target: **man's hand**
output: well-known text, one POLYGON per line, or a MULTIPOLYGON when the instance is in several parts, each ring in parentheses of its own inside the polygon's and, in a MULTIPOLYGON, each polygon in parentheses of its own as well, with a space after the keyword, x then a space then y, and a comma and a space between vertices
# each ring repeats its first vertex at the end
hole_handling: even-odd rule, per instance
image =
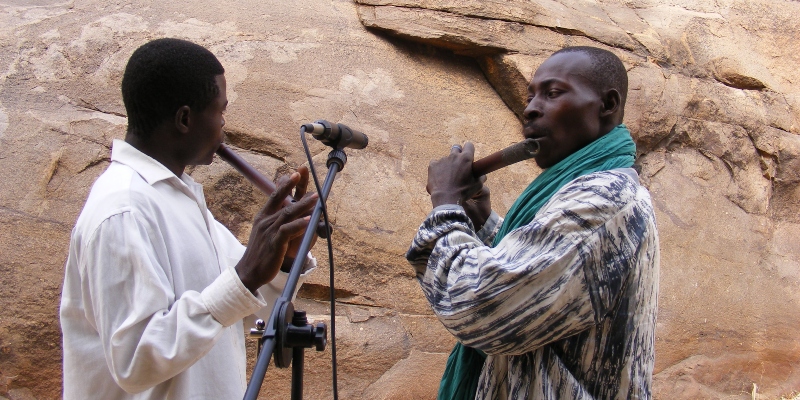
MULTIPOLYGON (((463 207, 474 225, 476 232, 480 230, 488 219, 491 214, 490 190, 488 186, 485 185, 474 195, 468 200, 464 202, 463 207)), ((485 176, 482 176, 481 182, 485 181, 485 176)))
MULTIPOLYGON (((306 193, 309 180, 309 172, 308 168, 304 166, 300 166, 297 171, 300 175, 300 179, 295 186, 295 191, 293 198, 295 202, 299 202, 306 193)), ((299 237, 294 239, 289 243, 289 247, 286 254, 286 258, 295 259, 299 248, 302 243, 302 235, 299 237)), ((314 235, 309 247, 309 248, 313 247, 317 239, 317 235, 314 235)), ((290 263, 289 267, 291 267, 290 263)))
POLYGON ((469 199, 483 188, 482 180, 472 176, 472 165, 474 158, 474 147, 472 143, 466 142, 462 150, 461 146, 455 145, 451 147, 450 154, 446 157, 430 162, 428 170, 428 180, 426 188, 431 197, 433 208, 445 204, 456 204, 463 205, 469 199))
POLYGON ((298 250, 301 239, 309 223, 311 213, 318 198, 316 193, 306 194, 306 186, 308 182, 308 170, 303 167, 288 177, 282 177, 276 185, 276 189, 260 212, 255 216, 248 244, 244 255, 235 268, 238 275, 243 284, 252 292, 262 285, 271 281, 277 274, 286 256, 294 256, 298 250), (282 208, 281 204, 286 197, 290 195, 292 188, 295 188, 294 198, 297 202, 282 208), (293 247, 294 254, 287 253, 293 247))
MULTIPOLYGON (((288 249, 280 270, 289 273, 302 243, 303 235, 290 241, 288 249)), ((299 201, 305 195, 309 179, 309 172, 308 168, 304 166, 300 166, 297 171, 300 175, 300 179, 295 188, 295 193, 293 197, 295 202, 299 201)), ((313 234, 309 248, 313 247, 315 244, 318 236, 313 234)), ((324 226, 324 222, 320 220, 320 224, 324 226)))

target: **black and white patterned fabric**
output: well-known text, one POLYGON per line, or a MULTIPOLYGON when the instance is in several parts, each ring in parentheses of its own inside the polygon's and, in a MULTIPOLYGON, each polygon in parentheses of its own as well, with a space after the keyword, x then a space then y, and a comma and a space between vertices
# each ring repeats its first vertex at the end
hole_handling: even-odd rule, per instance
POLYGON ((488 354, 481 376, 476 399, 651 399, 651 379, 654 362, 654 343, 658 293, 659 251, 655 216, 648 191, 640 185, 635 170, 626 168, 594 173, 577 178, 559 190, 539 211, 530 223, 511 232, 494 248, 489 246, 501 222, 495 213, 477 234, 462 207, 453 205, 436 207, 421 225, 406 256, 415 269, 424 294, 443 325, 465 345, 479 349, 488 354))

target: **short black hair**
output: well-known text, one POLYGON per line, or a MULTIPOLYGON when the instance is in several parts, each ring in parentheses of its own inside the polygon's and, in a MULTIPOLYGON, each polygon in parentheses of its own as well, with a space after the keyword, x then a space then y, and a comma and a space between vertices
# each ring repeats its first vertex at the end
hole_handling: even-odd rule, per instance
POLYGON ((219 92, 215 77, 224 73, 224 69, 220 62, 210 51, 199 45, 185 40, 170 38, 152 40, 133 52, 126 66, 121 85, 122 95, 128 118, 128 132, 136 135, 143 139, 148 139, 153 129, 165 120, 173 117, 180 107, 187 105, 193 110, 202 111, 215 99, 219 92))
POLYGON ((579 52, 587 55, 590 59, 592 63, 592 69, 587 77, 592 83, 596 90, 600 93, 610 89, 616 89, 620 94, 621 107, 624 107, 627 96, 628 86, 628 77, 626 68, 620 59, 612 52, 599 48, 587 46, 575 46, 573 47, 567 47, 553 53, 553 55, 564 53, 579 52))

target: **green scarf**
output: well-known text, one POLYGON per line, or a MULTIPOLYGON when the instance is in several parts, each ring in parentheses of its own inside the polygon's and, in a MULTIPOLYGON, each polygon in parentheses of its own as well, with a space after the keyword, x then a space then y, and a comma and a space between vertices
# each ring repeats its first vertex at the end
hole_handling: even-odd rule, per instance
MULTIPOLYGON (((627 167, 631 167, 635 159, 636 147, 625 124, 620 124, 605 135, 569 156, 552 167, 545 170, 529 185, 517 199, 508 212, 500 229, 493 242, 494 247, 510 232, 531 222, 539 210, 559 189, 578 177, 595 172, 627 167)), ((441 381, 437 400, 471 400, 475 398, 479 379, 486 357, 482 351, 465 346, 458 341, 447 360, 446 368, 441 381)))

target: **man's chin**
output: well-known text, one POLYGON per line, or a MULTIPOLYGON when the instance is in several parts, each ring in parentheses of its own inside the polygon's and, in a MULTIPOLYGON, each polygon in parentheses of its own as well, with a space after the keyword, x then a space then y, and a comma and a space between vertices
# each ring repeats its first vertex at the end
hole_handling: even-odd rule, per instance
POLYGON ((215 153, 213 153, 198 161, 196 165, 209 165, 214 161, 215 157, 215 153))
POLYGON ((557 163, 550 159, 545 156, 546 157, 535 157, 534 160, 538 167, 542 169, 546 169, 551 167, 557 163))

